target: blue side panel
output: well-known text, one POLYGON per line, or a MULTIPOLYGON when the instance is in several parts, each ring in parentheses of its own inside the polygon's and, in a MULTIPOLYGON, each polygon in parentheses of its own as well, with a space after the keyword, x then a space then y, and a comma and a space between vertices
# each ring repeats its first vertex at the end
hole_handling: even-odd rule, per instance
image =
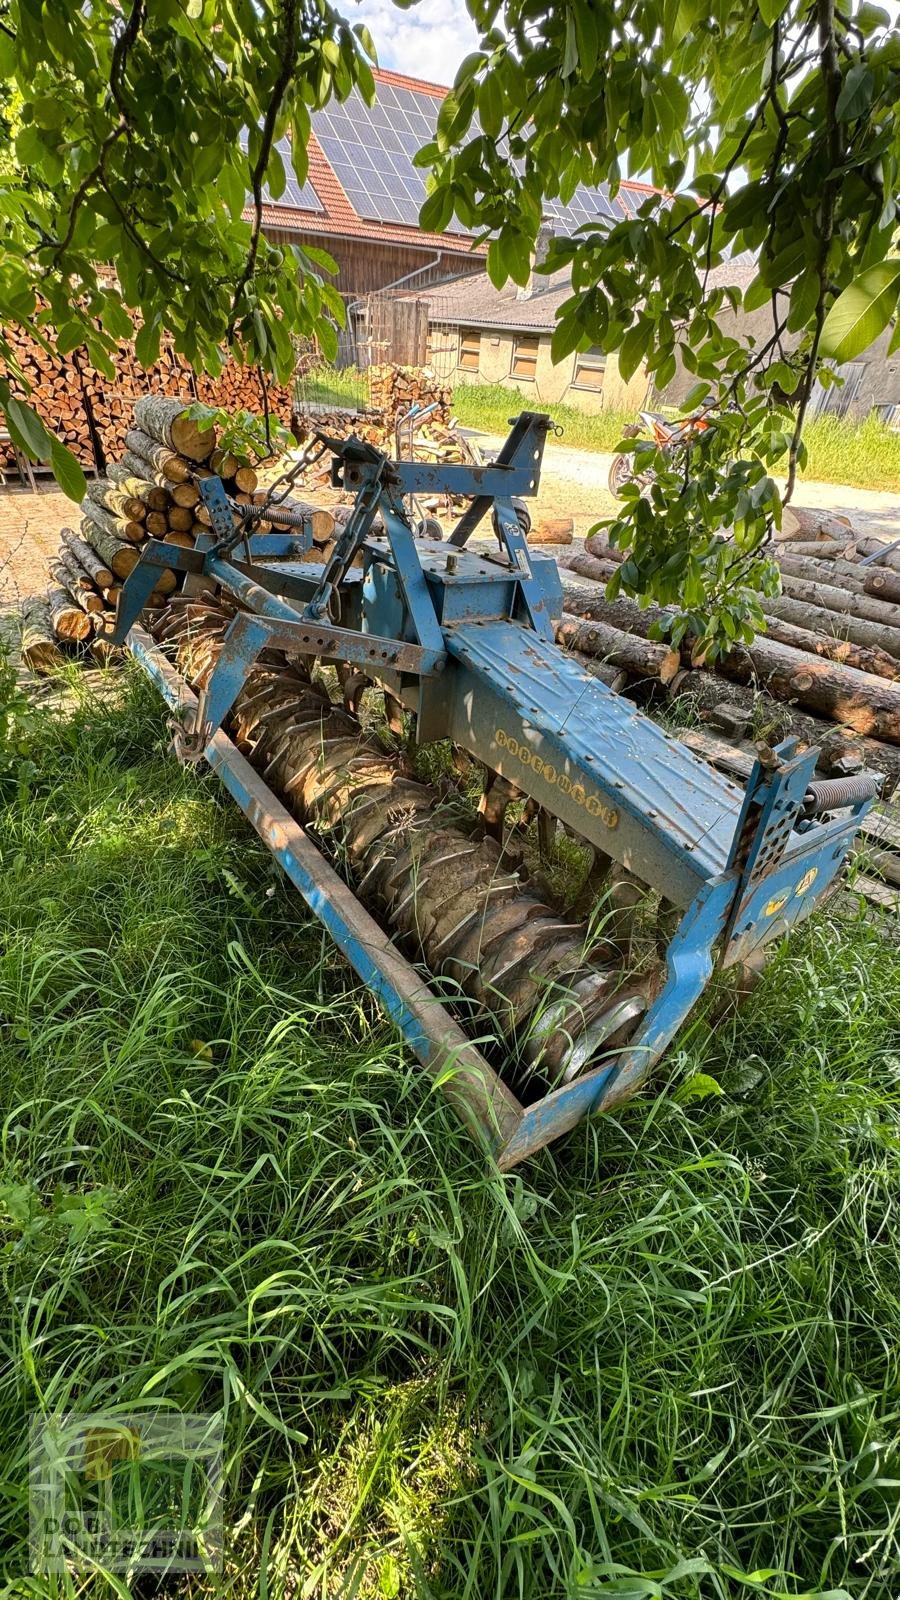
POLYGON ((468 621, 445 627, 446 645, 453 659, 445 687, 450 735, 676 904, 689 905, 702 885, 726 870, 744 790, 709 767, 621 697, 614 695, 557 647, 521 625, 499 621, 468 621))

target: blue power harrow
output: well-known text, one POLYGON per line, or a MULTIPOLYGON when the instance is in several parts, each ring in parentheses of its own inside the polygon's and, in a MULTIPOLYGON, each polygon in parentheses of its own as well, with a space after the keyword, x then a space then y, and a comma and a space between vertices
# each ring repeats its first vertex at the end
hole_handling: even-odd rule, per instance
MULTIPOLYGON (((711 769, 639 710, 584 672, 553 640, 563 595, 555 562, 528 546, 522 500, 537 492, 548 417, 522 412, 495 461, 479 466, 393 461, 356 437, 341 441, 318 435, 315 452, 332 454, 332 481, 356 499, 327 559, 314 565, 305 515, 288 498, 296 468, 263 506, 236 507, 215 476, 199 482, 212 530, 196 550, 150 541, 120 596, 115 639, 127 643, 175 711, 176 748, 183 759, 205 759, 213 766, 356 971, 376 994, 418 1056, 447 1090, 469 1125, 485 1134, 504 1170, 567 1131, 588 1114, 609 1109, 635 1091, 676 1035, 716 969, 754 962, 832 887, 879 785, 878 775, 816 781, 817 752, 786 743, 758 760, 744 790, 711 769), (225 730, 267 661, 335 663, 344 685, 378 684, 396 713, 413 713, 418 743, 448 739, 486 769, 482 827, 500 837, 508 799, 525 796, 544 824, 551 818, 591 845, 619 888, 643 884, 667 906, 667 939, 655 970, 597 989, 581 969, 568 994, 563 963, 539 1014, 537 1064, 527 1082, 497 1071, 432 987, 344 881, 225 730), (220 643, 198 697, 138 622, 162 567, 185 574, 185 598, 213 590, 225 604, 220 643), (469 501, 448 541, 418 536, 411 506, 433 494, 453 494, 469 501), (489 514, 497 544, 469 547, 470 535, 489 514)), ((521 911, 498 845, 496 876, 505 900, 466 895, 464 857, 480 847, 440 834, 456 901, 445 915, 411 874, 394 931, 427 919, 433 933, 446 927, 490 966, 487 921, 503 917, 503 975, 493 974, 513 1010, 540 952, 528 929, 546 930, 543 943, 563 937, 562 924, 531 899, 521 911)), ((377 816, 368 838, 391 827, 377 816)))

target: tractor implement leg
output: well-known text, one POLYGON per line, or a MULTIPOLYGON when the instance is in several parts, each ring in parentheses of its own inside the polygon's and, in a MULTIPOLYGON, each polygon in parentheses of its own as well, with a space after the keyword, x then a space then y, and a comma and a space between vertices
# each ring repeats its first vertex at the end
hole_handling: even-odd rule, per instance
MULTIPOLYGON (((363 982, 373 991, 412 1050, 437 1082, 469 1129, 495 1151, 507 1143, 522 1118, 522 1106, 420 977, 413 966, 407 962, 228 737, 220 729, 206 747, 205 757, 363 982)), ((132 628, 128 641, 129 649, 175 712, 196 711, 197 697, 141 627, 132 628)))

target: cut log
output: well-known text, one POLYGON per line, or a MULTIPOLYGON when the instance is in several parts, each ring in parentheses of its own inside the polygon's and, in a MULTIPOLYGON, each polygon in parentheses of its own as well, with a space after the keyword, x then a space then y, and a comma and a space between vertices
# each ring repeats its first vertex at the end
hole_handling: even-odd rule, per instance
POLYGON ((825 583, 852 594, 861 594, 865 592, 865 569, 849 561, 836 559, 824 563, 813 555, 798 555, 784 552, 779 548, 774 551, 781 572, 795 578, 805 579, 814 583, 825 583))
POLYGON ((183 456, 159 443, 140 428, 133 428, 126 433, 125 440, 127 449, 140 459, 146 462, 166 480, 174 482, 186 482, 191 476, 191 464, 183 456))
POLYGON ((755 752, 737 747, 702 730, 685 728, 678 728, 673 731, 678 741, 718 768, 746 782, 752 771, 755 759, 755 752))
POLYGON ((58 585, 67 591, 74 603, 89 613, 103 610, 103 600, 91 581, 82 571, 79 566, 63 547, 56 559, 50 565, 50 573, 58 585))
POLYGON ((743 683, 758 682, 776 699, 799 703, 861 733, 894 743, 900 743, 900 687, 881 678, 821 659, 768 639, 757 638, 751 647, 737 647, 715 663, 717 672, 743 683))
POLYGON ((854 730, 826 722, 795 707, 776 702, 755 688, 724 680, 711 670, 684 671, 666 687, 666 694, 673 702, 677 702, 703 723, 725 703, 730 702, 750 719, 753 737, 773 745, 791 735, 799 740, 801 748, 819 747, 818 769, 828 776, 838 771, 841 758, 849 753, 856 755, 868 769, 885 773, 886 781, 883 797, 895 790, 900 783, 900 749, 859 735, 854 730))
POLYGON ((198 422, 183 414, 193 403, 190 399, 176 398, 153 394, 143 396, 136 401, 134 408, 135 427, 148 434, 151 439, 191 461, 204 462, 216 446, 215 429, 198 422))
POLYGON ((785 508, 783 519, 783 529, 787 539, 814 541, 826 539, 833 541, 852 538, 853 530, 850 520, 846 517, 817 508, 792 505, 785 508))
POLYGON ((681 667, 679 652, 661 643, 650 641, 601 622, 586 622, 576 616, 564 616, 555 626, 555 638, 564 648, 575 650, 582 654, 598 658, 639 676, 657 678, 664 683, 671 682, 681 667))
POLYGON ((146 509, 165 511, 171 502, 170 490, 175 485, 164 486, 156 481, 156 475, 150 465, 127 451, 120 462, 110 463, 107 469, 108 477, 126 492, 142 500, 146 509))
POLYGON ((258 484, 258 476, 255 470, 249 466, 238 466, 232 475, 237 490, 245 494, 251 495, 256 491, 258 484))
MULTIPOLYGON (((192 531, 183 532, 176 530, 169 530, 165 536, 165 542, 179 547, 191 549, 195 547, 195 537, 192 531)), ((203 528, 200 530, 205 533, 207 530, 203 528)))
POLYGON ((812 541, 788 539, 778 542, 776 554, 780 557, 782 553, 814 558, 818 560, 825 559, 840 558, 851 554, 855 546, 850 540, 848 531, 848 538, 812 541))
POLYGON ((626 559, 627 551, 611 544, 607 536, 601 532, 595 532, 587 536, 585 540, 585 552, 602 560, 609 560, 619 564, 626 559))
POLYGON ((124 487, 104 478, 89 483, 87 489, 87 497, 114 515, 124 519, 142 522, 146 514, 147 507, 143 499, 129 492, 124 487))
POLYGON ((649 638, 651 629, 655 624, 666 625, 676 613, 652 605, 642 610, 634 600, 626 598, 607 600, 602 590, 590 591, 583 588, 564 586, 563 593, 564 610, 575 616, 604 622, 622 631, 649 638))
POLYGON ((148 514, 145 524, 147 534, 154 539, 164 539, 168 529, 168 514, 154 512, 148 514))
POLYGON ((866 593, 879 599, 900 605, 900 573, 895 573, 888 569, 873 568, 861 569, 867 574, 863 580, 866 593))
POLYGON ((785 574, 781 577, 784 593, 820 608, 848 614, 895 629, 900 628, 900 608, 864 595, 853 594, 836 585, 819 582, 811 582, 785 574))
POLYGON ((585 550, 572 553, 560 557, 557 564, 561 569, 571 571, 584 578, 600 582, 607 583, 618 565, 610 559, 593 554, 585 550))
POLYGON ((217 448, 212 451, 209 460, 209 466, 212 472, 226 480, 232 478, 240 466, 240 462, 237 456, 223 449, 217 448))
POLYGON ((65 659, 58 647, 54 634, 47 600, 43 597, 32 597, 24 603, 22 614, 21 637, 21 653, 23 661, 33 672, 41 674, 50 672, 62 665, 65 659))
POLYGON ((876 556, 878 565, 885 566, 896 572, 900 572, 900 548, 890 549, 890 541, 886 542, 878 539, 867 537, 854 540, 856 553, 862 556, 876 556))
POLYGON ((102 561, 112 572, 116 578, 124 580, 137 564, 140 556, 136 546, 124 542, 109 534, 100 526, 85 518, 81 525, 81 534, 84 539, 95 551, 102 561))
POLYGON ((49 590, 47 601, 51 626, 56 637, 71 642, 81 642, 90 636, 92 627, 89 615, 74 603, 67 591, 59 586, 49 590))
POLYGON ((171 489, 171 498, 175 506, 182 508, 190 508, 196 505, 200 498, 200 491, 196 484, 192 482, 173 485, 171 489))
MULTIPOLYGON (((313 540, 318 544, 324 544, 332 538, 338 521, 346 522, 347 518, 339 519, 338 513, 352 508, 338 508, 334 511, 292 498, 285 502, 285 508, 302 514, 310 527, 313 540)), ((273 508, 270 518, 273 528, 278 531, 277 508, 273 508)), ((260 504, 260 500, 256 498, 255 503, 260 504)), ((376 531, 373 525, 373 533, 376 531)))
POLYGON ((767 615, 765 637, 810 653, 839 664, 849 666, 895 682, 900 680, 900 660, 878 647, 865 647, 846 639, 837 638, 767 615))
POLYGON ((843 613, 821 609, 793 596, 777 596, 761 597, 760 603, 766 618, 775 618, 820 633, 826 637, 847 639, 862 647, 878 649, 900 659, 900 629, 884 626, 843 613))
POLYGON ((134 520, 121 518, 114 516, 92 500, 85 498, 81 506, 83 517, 116 540, 137 544, 141 543, 146 536, 145 525, 134 520))
POLYGON ((574 521, 572 516, 551 516, 547 514, 534 513, 528 536, 529 542, 537 544, 558 544, 567 545, 572 543, 574 535, 574 521))
POLYGON ((70 528, 63 528, 60 533, 63 544, 73 558, 101 592, 113 583, 114 575, 110 568, 103 563, 89 544, 78 536, 70 528))
POLYGON ((192 527, 194 520, 193 510, 187 507, 183 507, 176 504, 169 508, 167 515, 167 526, 169 530, 182 532, 187 531, 192 527))

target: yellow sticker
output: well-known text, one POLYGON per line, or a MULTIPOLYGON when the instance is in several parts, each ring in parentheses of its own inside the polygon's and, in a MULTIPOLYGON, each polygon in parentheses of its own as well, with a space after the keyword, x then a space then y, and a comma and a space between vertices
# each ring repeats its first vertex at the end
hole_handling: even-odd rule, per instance
POLYGON ((767 903, 764 913, 765 917, 770 917, 774 915, 783 908, 789 895, 785 894, 784 895, 774 898, 767 903))
POLYGON ((810 887, 815 880, 818 874, 818 867, 812 867, 807 872, 797 885, 794 891, 795 897, 804 894, 810 887))

